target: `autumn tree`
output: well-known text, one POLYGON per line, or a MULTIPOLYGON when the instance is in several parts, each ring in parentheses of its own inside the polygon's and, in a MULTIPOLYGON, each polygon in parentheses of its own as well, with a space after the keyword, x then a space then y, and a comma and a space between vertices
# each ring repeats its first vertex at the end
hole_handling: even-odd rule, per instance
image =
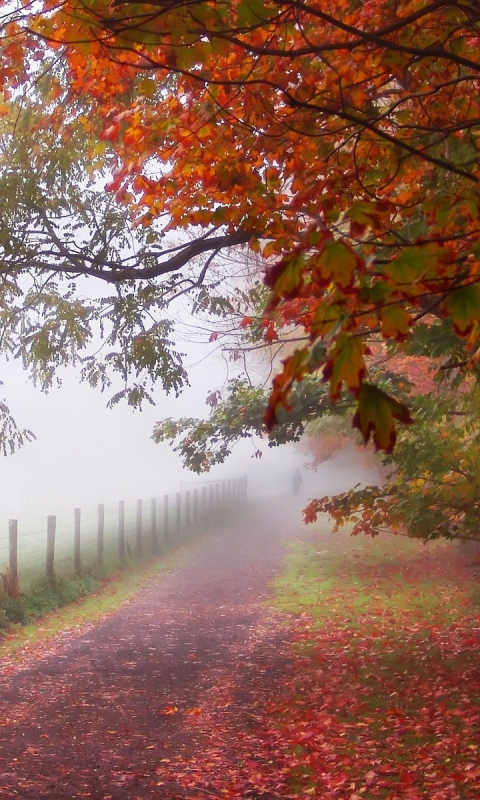
MULTIPOLYGON (((59 131, 66 122, 55 115, 67 100, 60 84, 65 80, 64 65, 44 62, 25 92, 3 106, 0 121, 0 316, 1 328, 0 351, 4 357, 19 359, 44 391, 60 378, 61 367, 76 365, 81 379, 107 392, 111 404, 123 399, 136 408, 152 397, 152 388, 159 380, 165 390, 178 393, 188 380, 173 335, 173 322, 165 307, 187 288, 196 290, 195 300, 204 304, 207 282, 202 279, 202 266, 192 259, 188 275, 175 273, 160 284, 149 280, 111 282, 107 289, 93 277, 101 264, 114 273, 137 268, 147 269, 156 262, 158 250, 166 245, 154 230, 134 226, 128 208, 119 204, 113 195, 106 194, 102 183, 111 176, 109 165, 112 154, 107 143, 99 140, 99 121, 91 119, 86 136, 85 121, 80 115, 82 103, 72 104, 67 137, 59 131), (56 92, 59 96, 51 101, 51 116, 46 121, 45 106, 56 92)), ((1 442, 18 447, 29 432, 15 432, 14 421, 3 404, 1 442)), ((185 247, 171 240, 168 246, 172 258, 185 247)))
POLYGON ((407 337, 427 312, 450 318, 458 335, 469 340, 469 360, 475 360, 480 309, 478 278, 478 60, 478 10, 469 2, 363 3, 267 2, 236 0, 220 4, 201 0, 175 3, 68 2, 48 4, 20 20, 4 23, 4 85, 9 88, 12 54, 24 48, 24 63, 42 48, 53 49, 67 65, 65 85, 69 100, 63 122, 72 119, 72 104, 81 99, 85 127, 99 111, 102 121, 101 139, 114 143, 115 167, 109 186, 145 227, 161 219, 168 230, 196 227, 198 236, 173 257, 159 253, 154 264, 115 269, 108 263, 90 265, 89 271, 110 282, 161 277, 202 252, 210 257, 224 246, 243 243, 261 250, 270 264, 265 278, 272 291, 265 313, 285 312, 294 301, 297 322, 304 328, 310 342, 287 360, 275 381, 266 418, 272 428, 294 382, 317 372, 329 383, 332 400, 346 387, 358 398, 357 421, 366 439, 372 434, 378 447, 391 450, 395 436, 393 418, 409 422, 407 409, 382 394, 367 378, 367 338, 373 330, 398 343, 407 337))
MULTIPOLYGON (((39 63, 52 78, 37 130, 53 130, 57 143, 69 143, 73 131, 83 131, 91 163, 109 151, 102 180, 145 243, 140 258, 126 259, 124 252, 80 256, 70 236, 62 258, 46 263, 48 275, 94 277, 127 293, 129 309, 146 289, 156 297, 164 281, 185 280, 181 270, 200 258, 199 283, 225 247, 242 246, 260 253, 266 262, 265 282, 271 291, 262 311, 265 331, 294 323, 306 341, 284 361, 267 403, 266 424, 271 430, 289 407, 293 389, 308 377, 326 384, 329 404, 350 395, 354 420, 362 435, 388 454, 395 445, 395 422, 412 422, 403 394, 369 371, 369 342, 380 335, 394 352, 413 344, 424 318, 435 316, 427 357, 435 352, 439 373, 450 379, 460 371, 475 373, 480 319, 479 255, 478 60, 479 11, 469 0, 437 2, 263 2, 252 0, 155 2, 145 3, 67 0, 58 4, 50 1, 7 11, 2 21, 1 82, 7 107, 38 82, 39 63), (180 237, 174 252, 160 238, 174 232, 180 237)), ((146 339, 127 325, 121 329, 143 352, 146 339)), ((124 366, 137 369, 122 353, 124 366)))

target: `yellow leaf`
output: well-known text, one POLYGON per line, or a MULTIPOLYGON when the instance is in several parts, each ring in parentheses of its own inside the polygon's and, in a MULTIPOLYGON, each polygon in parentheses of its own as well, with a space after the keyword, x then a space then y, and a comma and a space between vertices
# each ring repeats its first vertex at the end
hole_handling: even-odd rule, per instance
POLYGON ((319 258, 315 264, 315 270, 316 276, 322 283, 326 284, 333 282, 343 289, 347 288, 352 284, 356 268, 363 263, 351 248, 341 241, 329 239, 324 246, 323 250, 319 258))
POLYGON ((380 312, 380 316, 382 327, 382 333, 385 338, 392 338, 398 341, 404 340, 407 336, 410 328, 411 320, 411 316, 403 307, 393 305, 382 308, 380 312))

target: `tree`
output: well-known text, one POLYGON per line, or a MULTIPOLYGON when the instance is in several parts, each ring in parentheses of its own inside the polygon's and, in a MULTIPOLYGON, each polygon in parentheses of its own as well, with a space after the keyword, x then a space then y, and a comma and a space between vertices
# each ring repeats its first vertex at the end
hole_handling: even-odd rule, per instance
MULTIPOLYGON (((68 143, 73 131, 83 131, 92 163, 106 147, 108 188, 152 244, 131 261, 118 252, 114 257, 73 253, 46 266, 55 276, 87 275, 118 287, 138 285, 156 294, 159 279, 175 282, 178 272, 193 259, 204 257, 194 288, 224 247, 244 245, 261 253, 268 265, 265 279, 271 294, 262 314, 269 329, 288 320, 303 329, 308 342, 285 359, 281 373, 275 379, 266 414, 267 428, 274 427, 296 383, 317 374, 327 383, 332 403, 346 390, 355 398, 354 419, 364 437, 388 453, 395 446, 395 422, 412 422, 405 401, 385 391, 368 376, 369 340, 378 333, 400 351, 427 314, 451 321, 456 339, 466 341, 467 351, 459 361, 446 346, 440 370, 465 369, 475 364, 480 320, 478 194, 478 59, 479 12, 471 2, 343 2, 330 7, 322 2, 233 0, 220 4, 206 0, 143 3, 67 0, 59 5, 50 2, 6 11, 2 24, 2 86, 7 103, 15 103, 19 91, 31 92, 43 75, 52 77, 45 101, 44 127, 52 129, 58 143, 68 143), (174 252, 159 245, 159 235, 188 229, 195 238, 181 238, 174 252)), ((132 366, 122 349, 121 369, 132 366)), ((143 332, 137 349, 145 353, 143 332)), ((137 341, 126 325, 127 339, 137 341)))
MULTIPOLYGON (((423 346, 434 347, 431 327, 424 324, 418 331, 414 346, 421 355, 378 359, 370 367, 374 378, 387 395, 395 394, 412 407, 415 423, 402 433, 392 454, 383 457, 383 479, 380 483, 312 501, 304 511, 305 522, 314 521, 320 513, 331 515, 337 527, 349 524, 354 535, 362 533, 374 536, 385 530, 429 541, 440 537, 479 542, 478 513, 480 505, 480 425, 478 421, 478 384, 474 376, 458 377, 453 383, 432 381, 435 370, 421 353, 423 346)), ((153 437, 157 441, 170 441, 188 468, 200 472, 224 461, 237 440, 250 436, 267 437, 263 415, 267 392, 238 379, 230 385, 224 398, 215 395, 209 420, 184 419, 163 421, 156 426, 153 437)), ((349 437, 345 423, 354 402, 346 391, 334 405, 329 402, 328 387, 308 376, 292 390, 290 412, 283 410, 281 420, 267 440, 271 447, 303 438, 310 459, 322 461, 331 456, 340 439, 349 437), (332 434, 335 438, 333 448, 328 448, 332 434)), ((446 321, 438 325, 447 339, 446 321)))
POLYGON ((25 61, 44 47, 53 48, 68 67, 64 82, 70 103, 81 99, 86 126, 93 115, 102 119, 101 139, 115 144, 115 173, 109 186, 144 226, 163 219, 168 230, 197 226, 198 236, 174 256, 157 257, 154 264, 115 270, 106 262, 88 269, 108 282, 163 276, 202 251, 212 256, 225 246, 244 243, 272 262, 265 278, 272 292, 265 314, 288 313, 293 301, 297 321, 305 330, 310 343, 289 358, 275 381, 267 412, 267 426, 273 427, 294 383, 318 371, 329 384, 332 401, 344 386, 357 397, 357 420, 365 438, 373 435, 377 447, 389 451, 395 443, 395 419, 409 423, 407 408, 382 394, 367 378, 367 337, 379 330, 388 341, 403 342, 427 312, 452 319, 457 335, 469 341, 469 360, 475 357, 480 319, 478 199, 478 59, 479 11, 469 2, 392 3, 382 0, 365 3, 269 2, 233 0, 223 4, 201 0, 141 3, 68 0, 57 6, 51 3, 3 29, 10 47, 25 48, 25 61))
MULTIPOLYGON (((209 401, 212 408, 209 420, 186 418, 178 420, 167 419, 160 422, 154 427, 153 438, 156 442, 171 441, 186 467, 197 472, 206 472, 213 466, 224 462, 230 454, 233 447, 240 439, 266 436, 264 414, 269 392, 265 388, 253 386, 245 379, 239 377, 228 384, 225 398, 218 392, 211 394, 209 401)), ((281 410, 279 422, 268 438, 268 446, 275 447, 288 442, 298 442, 305 431, 309 420, 332 410, 327 391, 309 376, 292 390, 290 411, 281 410)))
POLYGON ((480 475, 479 471, 480 429, 478 422, 478 385, 466 385, 460 397, 453 393, 440 395, 432 393, 415 397, 413 404, 415 410, 416 426, 402 435, 390 460, 390 474, 384 485, 347 492, 334 498, 324 498, 312 502, 305 510, 306 521, 313 521, 319 513, 328 513, 334 518, 337 528, 346 522, 352 523, 352 534, 367 533, 374 536, 385 530, 401 533, 428 541, 439 537, 479 542, 478 517, 480 505, 480 475))
MULTIPOLYGON (((0 123, 0 318, 1 328, 0 351, 6 358, 18 358, 45 391, 58 379, 61 366, 78 365, 81 378, 103 390, 111 387, 111 405, 124 397, 134 408, 151 399, 151 387, 159 379, 166 391, 178 392, 189 381, 172 338, 173 324, 165 309, 172 297, 183 291, 182 280, 190 286, 198 282, 193 266, 189 278, 179 274, 157 286, 147 279, 138 282, 120 281, 106 294, 92 286, 92 273, 102 265, 115 274, 141 264, 147 270, 154 260, 157 242, 151 231, 133 226, 128 209, 118 204, 114 197, 105 193, 99 179, 108 173, 109 151, 92 130, 86 138, 83 120, 70 121, 67 138, 58 134, 55 112, 66 99, 61 95, 50 126, 44 109, 63 71, 41 62, 44 70, 28 93, 5 106, 0 123)), ((13 419, 5 417, 5 443, 20 445, 21 439, 13 436, 13 419)))

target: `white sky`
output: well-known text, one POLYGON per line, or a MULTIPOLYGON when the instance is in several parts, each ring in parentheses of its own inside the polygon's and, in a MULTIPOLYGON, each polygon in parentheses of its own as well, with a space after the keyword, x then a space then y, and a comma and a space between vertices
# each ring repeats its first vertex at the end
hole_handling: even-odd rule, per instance
MULTIPOLYGON (((142 412, 134 411, 124 403, 109 409, 105 408, 109 395, 77 382, 75 369, 65 372, 62 388, 53 388, 46 396, 31 384, 18 361, 2 365, 2 385, 0 389, 19 427, 31 428, 38 438, 11 456, 0 456, 0 528, 11 518, 22 518, 67 512, 75 507, 94 508, 98 502, 134 501, 137 497, 148 498, 178 491, 181 483, 196 480, 195 475, 182 469, 180 460, 167 444, 156 444, 150 439, 154 423, 164 417, 207 416, 209 410, 204 399, 210 390, 221 387, 225 378, 225 367, 222 357, 213 355, 190 369, 191 388, 186 388, 180 397, 167 396, 159 385, 155 393, 156 407, 146 403, 142 412)), ((252 487, 268 489, 277 486, 279 473, 286 482, 302 458, 290 448, 272 449, 263 446, 264 456, 261 460, 251 458, 257 446, 248 441, 242 443, 227 462, 199 480, 238 477, 248 472, 252 474, 252 487)), ((186 363, 197 360, 201 352, 193 349, 186 363)), ((179 349, 185 350, 183 341, 179 349)))
MULTIPOLYGON (((162 418, 183 416, 206 417, 210 410, 204 399, 211 390, 222 388, 227 378, 235 375, 235 369, 221 355, 216 345, 185 341, 195 335, 184 326, 178 342, 178 351, 187 353, 184 361, 191 383, 178 398, 165 395, 159 383, 155 392, 156 407, 146 403, 141 413, 122 403, 109 410, 105 405, 115 389, 103 393, 77 381, 77 369, 62 370, 63 385, 44 394, 30 382, 19 361, 3 362, 0 373, 3 383, 0 387, 0 397, 6 401, 19 427, 32 429, 38 438, 11 456, 0 456, 0 532, 4 531, 11 517, 23 521, 40 520, 48 514, 71 514, 76 506, 92 513, 100 502, 110 504, 122 499, 130 503, 139 498, 161 497, 178 491, 182 482, 240 477, 248 472, 250 494, 291 494, 292 476, 297 468, 301 469, 306 457, 290 445, 272 449, 259 441, 246 440, 240 443, 226 462, 199 478, 182 468, 180 459, 167 444, 156 444, 150 439, 154 423, 162 418), (253 454, 260 446, 264 455, 261 459, 254 458, 253 454)), ((355 453, 328 461, 316 474, 304 472, 303 500, 349 488, 364 477, 356 466, 355 453)), ((185 307, 180 317, 187 319, 185 307)))

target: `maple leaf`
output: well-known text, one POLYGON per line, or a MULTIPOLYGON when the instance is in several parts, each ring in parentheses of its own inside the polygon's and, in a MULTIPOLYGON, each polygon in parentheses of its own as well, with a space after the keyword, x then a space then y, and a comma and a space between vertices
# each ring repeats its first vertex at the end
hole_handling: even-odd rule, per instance
POLYGON ((370 351, 361 338, 342 335, 338 340, 330 354, 323 371, 323 378, 330 381, 330 396, 333 401, 340 396, 343 382, 352 393, 357 394, 361 387, 363 378, 366 374, 365 355, 370 351))
POLYGON ((300 252, 295 252, 271 267, 267 269, 264 280, 266 285, 272 289, 272 299, 270 303, 270 307, 274 307, 279 298, 292 295, 298 287, 302 279, 302 274, 305 263, 304 255, 300 252))
POLYGON ((477 283, 457 289, 451 292, 445 300, 445 308, 448 314, 451 318, 455 329, 460 335, 466 335, 472 330, 474 323, 480 321, 480 287, 477 283))
POLYGON ((372 436, 376 450, 383 450, 388 453, 392 452, 396 439, 395 419, 407 425, 413 423, 409 410, 406 406, 377 387, 367 383, 363 383, 359 393, 357 410, 351 424, 360 431, 366 444, 372 436))
POLYGON ((410 329, 411 319, 410 313, 400 306, 386 306, 381 309, 380 314, 382 329, 382 334, 388 339, 395 339, 398 341, 404 341, 407 337, 410 329))
POLYGON ((354 203, 346 213, 346 217, 350 220, 350 235, 353 237, 363 236, 366 230, 370 228, 376 233, 383 230, 388 222, 391 210, 391 206, 388 202, 382 201, 371 201, 359 200, 354 203))
POLYGON ((321 282, 327 284, 332 281, 342 289, 345 289, 351 286, 355 275, 355 270, 362 266, 363 262, 357 255, 351 247, 341 240, 329 239, 325 244, 318 260, 316 260, 314 272, 319 278, 321 282))
POLYGON ((278 412, 281 407, 289 409, 288 398, 294 381, 300 381, 309 370, 309 352, 307 348, 294 351, 294 354, 283 361, 283 371, 274 377, 273 386, 265 413, 264 419, 267 430, 271 431, 278 419, 278 412))
POLYGON ((385 273, 400 287, 406 292, 415 293, 415 287, 420 281, 433 280, 438 274, 437 269, 442 259, 448 252, 436 243, 429 244, 414 246, 406 248, 386 266, 385 273))

